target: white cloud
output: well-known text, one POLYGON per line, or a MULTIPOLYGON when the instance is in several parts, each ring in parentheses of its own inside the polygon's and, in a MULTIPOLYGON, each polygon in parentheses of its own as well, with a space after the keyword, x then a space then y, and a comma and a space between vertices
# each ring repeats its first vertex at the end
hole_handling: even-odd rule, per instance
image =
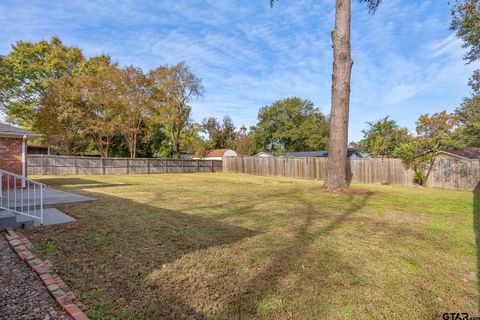
MULTIPOLYGON (((279 1, 273 10, 269 8, 268 1, 213 0, 197 1, 191 0, 139 1, 35 1, 5 0, 0 5, 0 32, 3 40, 0 44, 0 53, 8 53, 10 43, 21 39, 34 41, 57 34, 67 43, 77 45, 90 55, 108 53, 122 65, 134 64, 148 70, 164 63, 172 64, 185 60, 206 85, 206 97, 193 103, 195 121, 210 115, 220 116, 230 114, 238 126, 254 124, 259 107, 285 97, 296 95, 314 101, 325 113, 329 112, 332 59, 330 34, 334 21, 334 0, 313 0, 279 1)), ((375 15, 368 14, 364 3, 353 1, 352 32, 353 73, 350 139, 358 139, 365 122, 389 114, 398 118, 401 123, 414 123, 419 114, 429 112, 434 108, 451 108, 467 91, 466 82, 474 66, 465 66, 461 58, 464 52, 459 41, 449 30, 449 8, 447 3, 435 0, 390 0, 383 2, 375 15)))

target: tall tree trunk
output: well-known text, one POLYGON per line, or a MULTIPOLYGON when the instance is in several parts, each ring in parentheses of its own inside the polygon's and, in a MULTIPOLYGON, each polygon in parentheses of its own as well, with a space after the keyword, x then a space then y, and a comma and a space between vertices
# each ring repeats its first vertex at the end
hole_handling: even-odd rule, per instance
POLYGON ((136 158, 137 150, 137 133, 135 130, 135 133, 133 135, 133 154, 132 158, 136 158))
POLYGON ((349 104, 350 100, 350 87, 351 73, 353 62, 351 58, 350 40, 351 0, 336 0, 336 4, 335 27, 331 34, 332 38, 334 55, 332 82, 332 94, 330 120, 329 152, 327 165, 326 180, 324 187, 328 189, 339 189, 347 187, 347 155, 348 133, 349 104))

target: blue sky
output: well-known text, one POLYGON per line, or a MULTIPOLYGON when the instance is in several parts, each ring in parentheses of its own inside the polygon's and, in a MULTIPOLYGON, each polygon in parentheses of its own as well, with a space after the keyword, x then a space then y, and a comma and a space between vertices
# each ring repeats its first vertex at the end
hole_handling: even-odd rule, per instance
MULTIPOLYGON (((332 59, 330 32, 334 23, 334 0, 280 0, 275 8, 271 9, 267 0, 236 0, 88 1, 41 1, 1 0, 0 5, 0 54, 8 54, 11 44, 19 40, 39 41, 57 34, 66 44, 78 46, 89 56, 106 53, 121 65, 136 65, 146 71, 159 65, 185 61, 202 80, 206 89, 204 97, 192 103, 194 120, 198 121, 207 116, 222 117, 229 114, 237 126, 255 124, 259 107, 289 96, 297 96, 312 100, 322 112, 329 114, 332 59)), ((461 42, 449 31, 450 9, 447 0, 385 0, 375 15, 369 15, 364 4, 352 0, 352 54, 354 59, 349 140, 359 140, 366 122, 388 115, 413 131, 418 115, 445 110, 452 111, 469 92, 467 81, 475 66, 463 64, 461 42)))

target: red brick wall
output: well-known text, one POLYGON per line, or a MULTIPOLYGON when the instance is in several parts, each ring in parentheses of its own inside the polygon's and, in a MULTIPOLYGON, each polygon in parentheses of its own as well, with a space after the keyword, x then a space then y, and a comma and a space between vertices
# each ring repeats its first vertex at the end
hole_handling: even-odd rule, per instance
MULTIPOLYGON (((22 174, 22 138, 12 138, 0 137, 0 169, 1 169, 20 175, 22 174)), ((6 184, 6 179, 4 178, 2 182, 6 184)), ((11 185, 14 182, 10 181, 11 185)))

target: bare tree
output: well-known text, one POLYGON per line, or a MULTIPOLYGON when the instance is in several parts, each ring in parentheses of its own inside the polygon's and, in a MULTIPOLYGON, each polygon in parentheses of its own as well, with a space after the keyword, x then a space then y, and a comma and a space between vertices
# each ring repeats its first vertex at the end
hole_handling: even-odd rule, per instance
MULTIPOLYGON (((339 189, 347 187, 347 160, 348 130, 351 74, 353 62, 351 55, 350 37, 351 15, 351 0, 336 0, 335 27, 331 32, 334 55, 332 81, 332 92, 330 122, 329 154, 327 166, 327 172, 325 184, 326 189, 339 189)), ((360 2, 366 2, 368 7, 369 12, 374 13, 382 0, 360 0, 360 2)), ((278 0, 270 0, 271 7, 278 0)))

